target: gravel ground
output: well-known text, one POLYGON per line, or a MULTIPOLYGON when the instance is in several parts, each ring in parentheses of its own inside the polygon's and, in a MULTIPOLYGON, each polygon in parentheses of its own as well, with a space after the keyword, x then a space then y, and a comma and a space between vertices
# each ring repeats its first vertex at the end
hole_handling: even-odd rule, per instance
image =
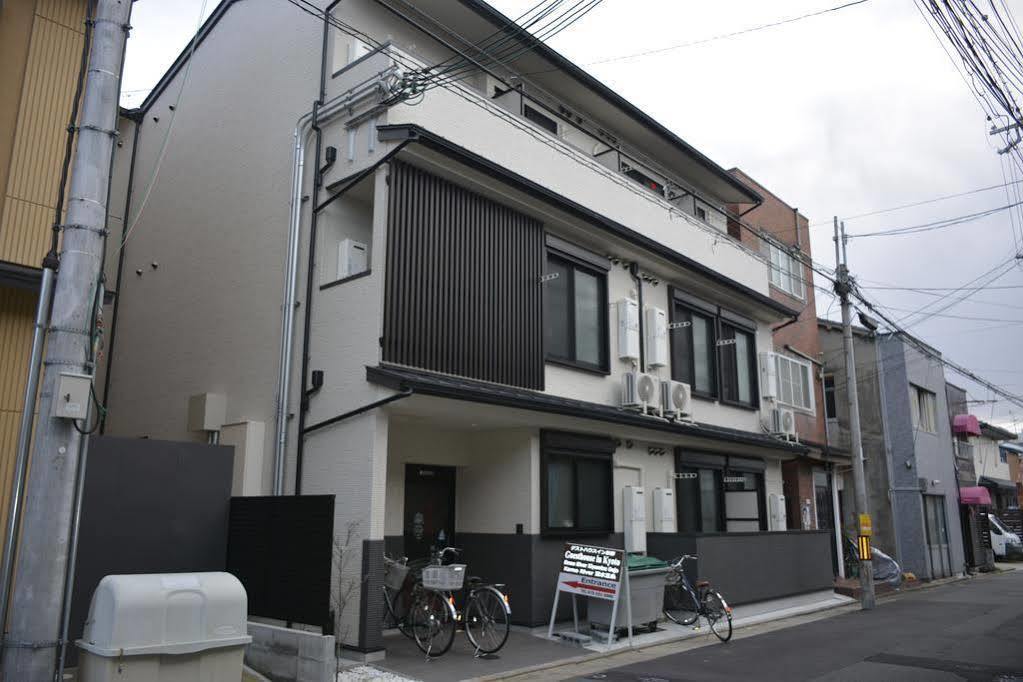
POLYGON ((337 676, 337 682, 414 682, 412 679, 381 670, 377 668, 367 665, 361 665, 340 671, 337 676))

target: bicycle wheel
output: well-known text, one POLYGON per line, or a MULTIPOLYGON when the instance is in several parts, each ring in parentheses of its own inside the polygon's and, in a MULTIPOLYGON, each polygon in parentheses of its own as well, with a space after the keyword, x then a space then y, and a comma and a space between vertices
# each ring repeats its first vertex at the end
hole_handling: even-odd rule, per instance
POLYGON ((730 608, 720 594, 709 590, 704 596, 703 609, 712 631, 723 642, 728 642, 732 635, 732 616, 730 608))
POLYGON ((448 601, 445 595, 440 592, 428 589, 423 591, 413 605, 410 616, 410 627, 417 646, 429 657, 438 657, 447 652, 452 644, 455 632, 456 620, 454 608, 448 601))
POLYGON ((409 622, 407 605, 410 598, 410 593, 406 590, 394 591, 385 586, 383 588, 386 614, 385 620, 385 624, 390 627, 395 627, 405 636, 409 638, 413 638, 413 634, 409 622))
POLYGON ((494 587, 488 586, 480 589, 473 594, 465 608, 465 628, 467 637, 478 653, 491 654, 501 649, 507 640, 510 630, 510 619, 502 593, 494 587))
POLYGON ((689 626, 695 623, 699 614, 699 610, 695 594, 685 585, 681 579, 676 577, 674 581, 667 583, 665 587, 663 611, 668 619, 680 625, 689 626))

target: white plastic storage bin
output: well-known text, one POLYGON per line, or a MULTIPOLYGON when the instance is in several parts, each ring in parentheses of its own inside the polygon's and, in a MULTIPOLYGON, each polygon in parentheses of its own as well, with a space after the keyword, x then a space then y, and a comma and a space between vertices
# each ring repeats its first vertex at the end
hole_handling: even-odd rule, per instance
POLYGON ((229 573, 209 573, 121 575, 106 576, 100 582, 93 595, 83 637, 76 643, 82 651, 78 679, 83 682, 237 682, 241 679, 244 649, 251 639, 247 634, 247 598, 243 585, 229 573))

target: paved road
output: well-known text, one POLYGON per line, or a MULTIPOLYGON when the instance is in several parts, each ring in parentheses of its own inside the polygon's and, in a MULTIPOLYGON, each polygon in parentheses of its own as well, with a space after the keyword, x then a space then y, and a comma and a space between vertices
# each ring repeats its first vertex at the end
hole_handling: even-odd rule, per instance
POLYGON ((1023 570, 961 581, 913 593, 882 603, 872 612, 857 611, 780 630, 666 656, 578 678, 626 682, 749 680, 812 680, 824 682, 881 681, 941 681, 998 682, 1023 681, 1023 570))

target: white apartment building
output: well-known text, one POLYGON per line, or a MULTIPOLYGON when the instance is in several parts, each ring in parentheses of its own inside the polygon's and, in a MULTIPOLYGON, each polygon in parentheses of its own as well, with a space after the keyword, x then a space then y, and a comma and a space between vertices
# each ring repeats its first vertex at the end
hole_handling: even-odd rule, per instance
POLYGON ((575 539, 668 557, 699 553, 699 569, 737 604, 831 588, 833 537, 826 531, 786 531, 781 464, 807 450, 778 426, 773 372, 760 372, 760 353, 772 350, 772 328, 799 313, 769 296, 769 262, 727 235, 725 205, 760 201, 753 189, 479 0, 348 0, 334 4, 332 26, 281 0, 225 0, 139 110, 124 113, 113 200, 132 226, 126 240, 112 239, 108 277, 117 293, 107 394, 109 434, 199 440, 209 434, 188 431, 188 399, 203 392, 226 396, 227 416, 218 438, 236 448, 236 495, 335 494, 336 533, 354 523, 362 543, 348 571, 360 579, 347 647, 369 654, 382 650, 380 594, 383 553, 416 557, 440 543, 461 546, 472 573, 509 585, 514 623, 536 626, 549 616, 563 543, 575 539), (642 490, 645 525, 626 523, 623 501, 642 490))

